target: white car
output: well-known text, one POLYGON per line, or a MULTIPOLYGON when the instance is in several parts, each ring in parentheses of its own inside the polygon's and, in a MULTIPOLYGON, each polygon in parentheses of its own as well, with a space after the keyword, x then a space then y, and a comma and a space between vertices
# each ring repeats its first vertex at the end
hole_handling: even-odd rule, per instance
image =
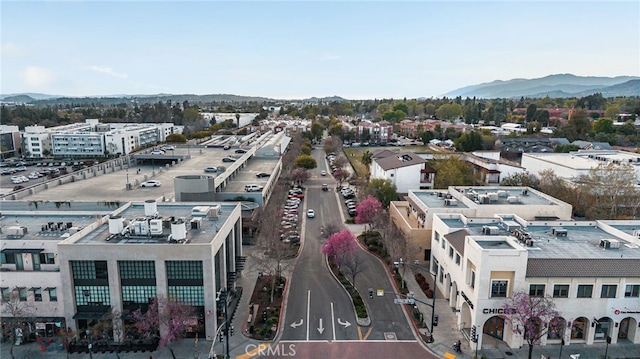
POLYGON ((315 217, 315 213, 313 209, 308 209, 307 213, 307 217, 309 218, 313 218, 315 217))
POLYGON ((166 145, 162 147, 161 146, 161 150, 166 151, 171 150, 175 150, 175 146, 171 145, 166 145))
POLYGON ((151 180, 144 182, 139 186, 144 187, 160 187, 161 185, 160 181, 154 180, 151 180))
POLYGON ((164 151, 160 150, 153 150, 155 151, 151 151, 150 154, 155 155, 164 155, 165 153, 164 151))
POLYGON ((263 190, 263 187, 259 185, 255 184, 250 184, 252 185, 246 185, 245 187, 245 191, 248 192, 259 192, 263 190))
POLYGON ((328 173, 324 170, 321 171, 321 176, 326 176, 327 174, 328 173))

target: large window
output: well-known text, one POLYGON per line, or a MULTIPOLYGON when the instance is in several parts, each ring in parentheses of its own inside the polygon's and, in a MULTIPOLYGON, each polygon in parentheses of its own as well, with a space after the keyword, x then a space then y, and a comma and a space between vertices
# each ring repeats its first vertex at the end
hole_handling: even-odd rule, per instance
POLYGON ((76 305, 110 305, 110 299, 109 290, 108 286, 76 286, 75 288, 76 305))
POLYGON ((616 297, 617 285, 602 285, 601 292, 601 298, 614 298, 616 297))
POLYGON ((471 288, 475 288, 475 284, 476 274, 474 270, 471 271, 470 280, 470 286, 471 288))
POLYGON ((142 303, 149 303, 150 299, 155 298, 157 295, 156 286, 122 286, 122 298, 123 302, 142 303))
POLYGON ((1 289, 0 287, 1 293, 2 301, 8 301, 10 298, 10 291, 8 287, 2 287, 1 289))
POLYGON ((461 263, 461 258, 460 254, 456 253, 455 263, 458 265, 462 264, 461 263))
POLYGON ((640 284, 635 284, 631 285, 626 285, 625 290, 625 297, 640 297, 640 284))
POLYGON ((201 261, 166 261, 167 275, 167 279, 171 280, 174 279, 203 279, 203 269, 201 261))
POLYGON ((33 288, 34 298, 35 301, 37 302, 41 302, 42 300, 42 289, 40 288, 33 288))
POLYGON ((535 297, 544 297, 545 293, 545 285, 543 284, 531 284, 530 286, 529 295, 535 297))
POLYGON ((122 279, 155 279, 155 261, 119 261, 120 277, 122 279))
POLYGON ((453 246, 449 246, 449 257, 452 258, 453 258, 454 254, 454 250, 453 246))
POLYGON ((507 295, 508 281, 506 280, 493 280, 491 286, 491 297, 506 297, 507 295))
POLYGON ((55 264, 55 254, 53 253, 40 253, 39 256, 41 264, 55 264))
POLYGON ((107 263, 106 261, 71 261, 71 265, 74 279, 108 279, 107 263))
POLYGON ((593 294, 593 285, 589 284, 585 285, 578 285, 577 294, 577 298, 592 298, 593 294))
POLYGON ((568 298, 569 286, 569 285, 562 284, 558 285, 559 284, 555 285, 554 284, 553 297, 556 298, 568 298))
POLYGON ((58 299, 57 294, 57 289, 55 288, 48 288, 49 294, 49 300, 52 302, 57 302, 58 299))
POLYGON ((19 300, 22 301, 27 301, 27 292, 26 288, 18 288, 19 296, 19 300))
POLYGON ((184 303, 195 306, 204 306, 204 291, 203 287, 199 286, 168 286, 168 293, 170 298, 175 298, 175 300, 179 302, 184 303))

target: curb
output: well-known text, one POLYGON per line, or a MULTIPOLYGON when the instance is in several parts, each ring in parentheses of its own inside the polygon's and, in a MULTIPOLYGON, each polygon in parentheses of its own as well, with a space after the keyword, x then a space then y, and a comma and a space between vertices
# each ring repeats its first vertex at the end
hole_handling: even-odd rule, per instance
MULTIPOLYGON (((369 316, 366 318, 359 318, 352 299, 350 301, 353 309, 355 318, 358 325, 363 326, 368 326, 371 324, 371 320, 369 316)), ((340 286, 345 292, 351 299, 351 295, 342 284, 335 275, 331 269, 328 262, 328 258, 325 254, 325 263, 329 271, 334 279, 340 286)), ((366 301, 362 300, 367 310, 367 314, 369 314, 370 310, 367 305, 366 301)), ((354 288, 362 298, 362 296, 354 284, 354 288)))

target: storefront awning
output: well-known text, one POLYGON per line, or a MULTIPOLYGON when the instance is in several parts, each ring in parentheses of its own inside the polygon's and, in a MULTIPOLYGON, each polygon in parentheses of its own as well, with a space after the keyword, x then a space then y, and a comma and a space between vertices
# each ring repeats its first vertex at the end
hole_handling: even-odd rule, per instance
POLYGON ((107 312, 101 312, 103 311, 97 312, 93 311, 91 312, 77 312, 73 317, 73 319, 96 320, 101 319, 107 312))
POLYGON ((10 254, 29 253, 39 253, 43 251, 45 249, 39 248, 22 248, 18 249, 2 249, 1 252, 6 254, 10 254))

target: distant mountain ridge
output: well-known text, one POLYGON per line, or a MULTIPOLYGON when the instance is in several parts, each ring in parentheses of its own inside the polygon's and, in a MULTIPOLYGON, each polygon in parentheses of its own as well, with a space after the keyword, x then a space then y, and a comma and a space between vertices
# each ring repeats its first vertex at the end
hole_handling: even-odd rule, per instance
POLYGON ((521 97, 540 98, 547 96, 552 97, 583 97, 599 92, 606 96, 640 96, 640 77, 629 76, 607 77, 584 77, 571 74, 558 74, 532 79, 525 79, 519 78, 505 81, 501 80, 463 87, 446 93, 445 96, 450 97, 503 98, 517 98, 521 97))

